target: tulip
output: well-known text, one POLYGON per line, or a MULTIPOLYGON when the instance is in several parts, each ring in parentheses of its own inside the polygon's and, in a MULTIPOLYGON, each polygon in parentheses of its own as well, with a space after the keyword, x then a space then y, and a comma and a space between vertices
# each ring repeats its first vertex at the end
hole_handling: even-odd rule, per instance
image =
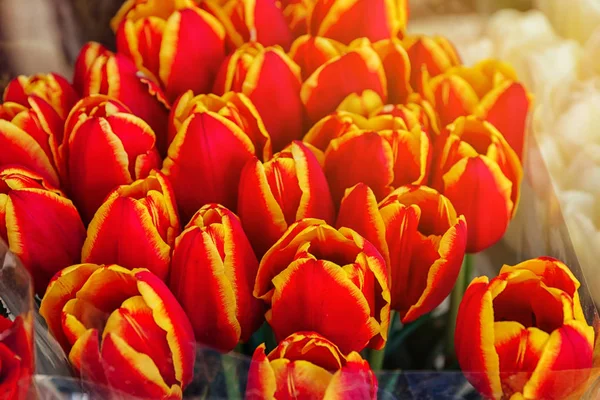
POLYGON ((216 96, 201 96, 190 100, 191 94, 184 94, 174 109, 172 125, 179 128, 170 146, 162 170, 172 183, 182 220, 187 222, 199 208, 208 203, 218 203, 234 211, 237 202, 238 186, 241 172, 245 164, 255 155, 270 157, 268 137, 257 117, 251 110, 251 104, 241 96, 229 94, 220 98, 216 96), (182 110, 182 116, 177 115, 182 110))
POLYGON ((283 13, 291 32, 294 39, 308 33, 308 22, 314 6, 315 0, 288 0, 281 1, 283 8, 283 13))
POLYGON ((379 55, 367 41, 359 41, 345 53, 329 60, 314 71, 310 77, 304 81, 300 92, 302 101, 306 108, 307 115, 311 125, 337 109, 340 104, 350 95, 362 96, 365 91, 371 91, 379 97, 381 102, 387 102, 387 82, 383 65, 379 55))
POLYGON ((244 0, 209 0, 202 3, 201 7, 216 17, 221 23, 225 29, 227 46, 231 51, 250 41, 258 42, 264 46, 280 45, 287 51, 293 39, 292 33, 284 15, 283 5, 279 1, 273 0, 255 0, 251 2, 244 0))
POLYGON ((346 228, 336 229, 317 219, 303 219, 291 225, 277 243, 265 255, 260 262, 253 295, 265 301, 269 308, 266 314, 267 321, 273 329, 276 338, 279 342, 292 333, 303 331, 315 331, 337 344, 344 354, 353 351, 360 351, 367 346, 381 350, 386 343, 390 316, 390 296, 385 261, 376 248, 353 230, 346 228))
POLYGON ((402 45, 401 41, 397 39, 383 39, 372 44, 373 48, 377 53, 381 60, 387 79, 388 102, 391 104, 402 104, 406 102, 407 98, 412 91, 410 86, 411 66, 408 54, 402 45))
POLYGON ((437 76, 452 68, 461 64, 460 58, 455 48, 446 38, 439 36, 409 36, 404 39, 403 43, 409 57, 411 67, 411 74, 410 83, 412 88, 419 93, 424 94, 425 87, 429 78, 437 76))
POLYGON ((238 212, 244 228, 259 258, 278 240, 292 223, 304 218, 318 218, 333 224, 334 208, 326 178, 319 162, 313 153, 305 144, 296 141, 267 162, 262 163, 256 158, 248 162, 242 171, 238 196, 238 212))
POLYGON ((83 76, 83 97, 99 94, 106 95, 123 103, 130 109, 132 113, 144 120, 151 126, 157 137, 157 147, 162 154, 166 153, 167 144, 166 131, 169 105, 160 87, 148 77, 138 71, 132 61, 122 54, 115 54, 103 48, 98 48, 98 44, 90 43, 82 49, 76 63, 76 78, 83 76))
POLYGON ((135 180, 145 178, 151 170, 160 166, 160 158, 155 147, 156 138, 151 128, 142 119, 123 111, 123 106, 102 97, 96 97, 81 102, 72 111, 72 117, 68 118, 66 125, 70 130, 65 132, 64 149, 66 156, 66 169, 71 197, 80 211, 84 222, 89 222, 108 194, 118 186, 129 184, 135 180))
POLYGON ((303 398, 326 399, 342 398, 363 399, 376 399, 378 383, 376 377, 366 361, 356 351, 346 355, 332 342, 315 332, 299 332, 291 335, 284 340, 267 356, 265 352, 265 344, 261 345, 255 350, 250 367, 246 392, 246 399, 282 399, 303 398))
POLYGON ((300 96, 301 79, 299 67, 278 47, 265 47, 258 43, 246 43, 224 61, 214 86, 214 93, 221 95, 229 91, 241 92, 249 98, 255 106, 262 118, 266 128, 272 138, 273 151, 280 151, 293 140, 300 139, 303 133, 303 125, 304 111, 300 96), (277 93, 277 101, 273 101, 273 93, 277 93))
POLYGON ((161 280, 146 269, 129 270, 116 265, 79 264, 64 269, 53 278, 41 303, 40 313, 45 320, 51 333, 66 351, 74 369, 83 379, 125 394, 142 398, 181 399, 183 390, 192 380, 195 357, 195 345, 192 328, 187 317, 167 287, 161 280))
POLYGON ((223 206, 210 203, 199 210, 176 241, 173 253, 170 280, 170 288, 190 318, 196 341, 224 352, 229 352, 241 341, 245 343, 264 321, 264 311, 262 302, 252 296, 254 282, 258 268, 258 263, 238 217, 223 206), (202 301, 198 301, 198 293, 202 293, 202 301))
POLYGON ((415 92, 409 95, 406 104, 387 104, 376 110, 375 109, 371 116, 386 115, 390 115, 401 118, 406 121, 409 127, 414 120, 413 115, 418 120, 423 131, 427 132, 432 140, 440 134, 440 124, 439 117, 431 103, 415 92))
POLYGON ((38 74, 31 76, 20 75, 9 82, 4 92, 4 102, 14 102, 29 108, 28 97, 33 95, 42 99, 52 106, 52 107, 64 121, 73 106, 78 101, 78 96, 71 84, 63 77, 57 74, 51 73, 49 74, 38 74))
POLYGON ((308 35, 304 35, 297 38, 293 43, 289 52, 291 59, 300 67, 302 80, 305 81, 317 69, 328 61, 346 53, 346 46, 334 40, 322 37, 315 37, 308 35))
POLYGON ((31 386, 31 379, 34 371, 33 358, 33 346, 31 332, 31 325, 29 319, 22 316, 18 316, 12 321, 0 315, 0 397, 4 399, 16 399, 14 400, 26 399, 31 386))
POLYGON ((492 60, 485 60, 473 67, 455 67, 429 81, 431 101, 434 105, 444 126, 452 122, 460 116, 476 115, 493 124, 502 134, 521 159, 523 153, 526 123, 530 102, 529 96, 523 85, 517 82, 516 74, 510 65, 492 60))
POLYGON ((63 121, 50 104, 36 95, 26 97, 26 106, 11 101, 0 105, 0 146, 3 150, 0 154, 0 166, 20 166, 31 170, 41 175, 53 185, 57 187, 61 186, 62 165, 63 161, 59 153, 59 146, 62 140, 63 121))
POLYGON ((357 38, 365 37, 372 41, 376 41, 396 37, 403 37, 408 18, 408 0, 391 1, 385 0, 344 0, 340 1, 316 0, 309 22, 310 33, 315 36, 322 36, 334 39, 343 43, 348 44, 357 38))
POLYGON ((207 12, 197 7, 192 0, 151 0, 147 1, 131 0, 125 2, 111 23, 116 35, 118 51, 132 59, 137 67, 161 83, 169 100, 173 102, 179 95, 191 89, 194 93, 209 93, 219 67, 225 56, 225 30, 218 20, 207 12))
POLYGON ((498 276, 490 280, 486 277, 475 278, 468 288, 459 307, 455 339, 456 352, 461 368, 469 380, 484 397, 492 399, 565 399, 581 390, 589 375, 592 364, 594 340, 594 330, 585 320, 577 291, 580 284, 567 267, 560 261, 547 257, 542 257, 511 266, 503 266, 498 276))
POLYGON ((451 124, 437 141, 432 171, 431 185, 450 200, 458 214, 464 215, 468 226, 467 252, 472 253, 483 250, 500 240, 516 211, 520 192, 520 184, 522 177, 522 167, 516 154, 498 130, 491 124, 474 117, 460 117, 451 124))
POLYGON ((270 137, 267 132, 261 117, 257 110, 251 101, 243 93, 227 92, 223 96, 219 96, 212 94, 194 96, 192 92, 188 91, 181 96, 173 105, 169 120, 168 139, 170 145, 178 131, 189 116, 196 112, 211 111, 216 113, 224 117, 243 129, 246 134, 252 141, 258 154, 262 159, 267 160, 271 158, 272 154, 270 137))
POLYGON ((96 42, 88 42, 81 48, 78 56, 75 62, 74 69, 73 86, 80 97, 83 97, 89 80, 88 76, 92 66, 97 59, 101 57, 110 57, 113 53, 111 52, 101 44, 96 42))
POLYGON ((138 180, 129 185, 120 186, 111 193, 95 214, 88 227, 87 236, 82 249, 82 262, 102 264, 115 263, 125 268, 132 269, 142 265, 164 281, 167 277, 171 258, 171 251, 180 228, 174 196, 171 186, 162 173, 153 171, 147 178, 138 180))
POLYGON ((65 197, 63 193, 49 184, 42 176, 25 169, 8 167, 0 169, 0 238, 8 243, 9 249, 18 256, 33 278, 36 293, 43 294, 49 281, 56 272, 79 261, 81 250, 85 236, 85 229, 73 203, 65 197))

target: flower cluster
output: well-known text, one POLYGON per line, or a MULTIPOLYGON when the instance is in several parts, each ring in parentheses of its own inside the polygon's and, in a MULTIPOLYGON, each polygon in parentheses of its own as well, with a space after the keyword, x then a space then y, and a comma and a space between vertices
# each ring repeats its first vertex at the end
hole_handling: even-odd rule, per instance
MULTIPOLYGON (((491 59, 467 68, 448 39, 406 34, 407 0, 206 0, 127 0, 112 21, 117 52, 91 42, 81 49, 72 83, 54 74, 15 78, 6 89, 0 111, 0 156, 0 235, 31 271, 37 294, 42 297, 40 312, 80 377, 130 395, 154 398, 180 398, 193 377, 196 343, 227 353, 250 338, 266 320, 278 344, 268 355, 264 344, 255 350, 246 392, 249 398, 330 397, 377 398, 377 380, 360 351, 385 347, 394 310, 406 324, 434 310, 451 292, 466 254, 482 251, 501 239, 519 204, 526 117, 531 99, 510 66, 491 59)), ((575 307, 573 314, 544 328, 555 330, 584 318, 575 307)), ((560 287, 577 305, 576 286, 560 287)), ((487 313, 471 323, 489 322, 487 313)), ((477 386, 486 395, 496 394, 485 386, 477 386)), ((462 307, 482 312, 482 308, 467 304, 462 307)))

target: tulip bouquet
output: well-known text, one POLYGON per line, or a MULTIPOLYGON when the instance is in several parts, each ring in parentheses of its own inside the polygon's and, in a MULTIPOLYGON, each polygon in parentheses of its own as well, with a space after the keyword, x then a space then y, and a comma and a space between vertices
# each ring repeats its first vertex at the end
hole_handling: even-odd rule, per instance
MULTIPOLYGON (((442 363, 449 369, 460 367, 471 384, 487 399, 570 398, 586 385, 592 367, 595 333, 582 309, 578 280, 564 263, 546 256, 503 268, 496 278, 474 278, 470 254, 482 251, 501 240, 518 206, 525 148, 525 128, 531 97, 509 64, 490 59, 465 67, 451 42, 442 37, 407 34, 409 9, 406 0, 127 0, 110 22, 117 39, 113 50, 91 41, 80 50, 72 82, 54 73, 17 77, 7 85, 0 108, 0 235, 31 275, 41 317, 85 387, 100 396, 179 399, 189 394, 210 398, 211 383, 197 380, 198 369, 208 368, 210 354, 245 354, 252 357, 245 379, 236 368, 225 368, 227 396, 253 399, 320 398, 376 399, 380 389, 376 372, 384 368, 416 366, 395 362, 407 349, 407 337, 442 322, 435 336, 447 339, 442 363), (438 308, 449 297, 446 312, 438 308)), ((18 332, 23 322, 0 320, 0 394, 23 399, 33 369, 30 342, 26 333, 3 336, 2 331, 18 332)))

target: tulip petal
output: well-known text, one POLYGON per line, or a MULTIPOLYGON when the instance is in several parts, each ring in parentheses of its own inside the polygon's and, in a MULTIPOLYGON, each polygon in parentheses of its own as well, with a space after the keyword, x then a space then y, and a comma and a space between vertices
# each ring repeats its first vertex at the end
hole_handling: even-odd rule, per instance
POLYGON ((356 399, 377 399, 377 378, 366 361, 362 360, 358 354, 354 353, 349 355, 348 363, 342 368, 334 374, 323 397, 324 400, 339 400, 351 398, 356 399))
POLYGON ((256 349, 253 355, 248 374, 247 386, 245 396, 246 399, 251 400, 274 399, 274 396, 277 389, 277 383, 275 374, 265 353, 265 345, 261 344, 256 349))
POLYGON ((291 361, 303 360, 308 361, 329 371, 336 371, 341 368, 346 362, 346 358, 335 344, 322 336, 314 332, 299 332, 289 336, 278 344, 276 348, 269 354, 269 360, 275 360, 281 358, 287 359, 291 361))
POLYGON ((82 379, 97 383, 101 385, 107 385, 107 381, 100 355, 100 349, 99 332, 95 329, 88 329, 84 334, 80 336, 71 349, 69 353, 69 360, 82 379))
POLYGON ((310 75, 322 65, 341 54, 344 46, 340 43, 333 40, 318 36, 303 35, 294 41, 289 52, 290 56, 295 63, 299 65, 301 72, 302 81, 306 80, 310 75))

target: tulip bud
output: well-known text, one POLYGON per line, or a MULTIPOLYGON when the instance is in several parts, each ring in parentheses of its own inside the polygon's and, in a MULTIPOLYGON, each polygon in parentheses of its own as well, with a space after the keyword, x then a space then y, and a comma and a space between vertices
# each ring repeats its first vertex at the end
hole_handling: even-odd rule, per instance
POLYGON ((260 263, 253 294, 267 303, 269 307, 266 318, 279 341, 295 332, 314 331, 336 343, 344 354, 353 351, 359 351, 367 346, 380 349, 386 344, 390 315, 390 296, 385 261, 374 246, 354 231, 347 228, 336 229, 317 219, 304 219, 291 225, 282 237, 265 255, 260 263))
POLYGON ((369 399, 375 400, 377 396, 377 379, 367 362, 356 351, 346 355, 332 342, 315 332, 299 332, 291 335, 284 340, 267 356, 265 352, 265 344, 261 345, 255 350, 250 367, 246 392, 246 398, 252 400, 282 398, 294 398, 304 394, 307 398, 322 399, 336 398, 369 399))
POLYGON ((444 126, 452 122, 460 116, 475 115, 493 124, 502 134, 521 159, 523 153, 526 123, 530 102, 529 94, 521 84, 517 82, 517 75, 509 65, 492 60, 485 60, 471 68, 467 67, 456 67, 430 81, 431 100, 437 111, 444 126))
POLYGON ((313 124, 330 113, 336 110, 341 103, 350 95, 356 94, 361 95, 368 90, 372 91, 379 96, 381 102, 387 103, 387 82, 382 62, 375 50, 367 42, 361 41, 344 54, 331 59, 315 70, 303 84, 300 92, 309 120, 313 124))
POLYGON ((384 115, 390 115, 401 118, 406 122, 407 126, 413 127, 415 119, 420 125, 422 130, 426 132, 432 140, 440 134, 440 124, 439 117, 431 103, 430 103, 417 93, 412 93, 408 98, 406 104, 388 104, 373 112, 373 116, 384 115))
POLYGON ((318 218, 332 224, 334 216, 334 208, 326 178, 316 157, 306 145, 299 142, 294 142, 268 162, 262 163, 256 158, 248 162, 242 171, 238 196, 238 212, 243 225, 256 253, 260 257, 277 241, 292 223, 304 218, 318 218))
POLYGON ((74 369, 83 379, 130 396, 164 399, 181 399, 183 390, 192 380, 195 357, 195 342, 189 320, 165 284, 158 278, 146 269, 129 270, 116 265, 101 266, 93 264, 79 264, 64 269, 53 278, 41 303, 40 313, 46 321, 50 331, 66 351, 74 369))
POLYGON ((279 45, 287 51, 293 39, 291 31, 284 16, 281 1, 271 0, 227 0, 223 1, 209 0, 202 3, 201 7, 216 17, 221 23, 225 29, 226 35, 227 48, 233 51, 247 42, 256 42, 266 46, 279 45))
POLYGON ((290 57, 300 68, 302 81, 305 81, 315 71, 322 65, 328 61, 345 53, 346 49, 344 45, 334 40, 322 37, 315 37, 308 35, 304 35, 297 38, 293 43, 289 52, 290 57))
POLYGON ((486 399, 556 399, 579 398, 593 364, 594 329, 586 322, 577 291, 580 285, 566 265, 547 256, 523 262, 515 266, 503 266, 498 276, 490 281, 487 277, 475 278, 468 288, 459 307, 455 338, 455 347, 459 363, 467 378, 486 399))
POLYGON ((4 399, 26 399, 33 383, 31 381, 34 370, 33 359, 33 347, 31 327, 31 323, 28 317, 24 318, 21 314, 12 321, 0 315, 0 396, 4 399))
POLYGON ((88 42, 81 48, 75 63, 74 67, 73 86, 80 97, 84 96, 85 89, 88 84, 88 75, 92 66, 96 60, 102 56, 109 57, 112 53, 102 45, 96 42, 88 42))
POLYGON ((261 301, 253 297, 252 291, 258 267, 258 262, 237 216, 224 207, 210 203, 199 210, 176 241, 170 275, 170 288, 190 318, 197 342, 228 353, 241 341, 246 342, 264 321, 264 309, 261 301), (198 293, 202 293, 203 300, 198 302, 198 293))
POLYGON ((56 272, 79 261, 81 250, 85 236, 85 228, 72 202, 65 197, 59 190, 51 186, 42 176, 21 168, 1 168, 0 173, 0 238, 7 242, 10 250, 19 257, 33 278, 36 293, 43 294, 49 281, 56 272))
POLYGON ((62 165, 63 161, 59 151, 59 146, 62 140, 63 121, 50 104, 35 95, 26 98, 27 107, 13 102, 0 103, 0 146, 3 150, 0 154, 0 166, 21 166, 37 173, 44 177, 52 186, 60 187, 63 173, 62 165))
POLYGON ((412 90, 410 86, 411 66, 407 51, 403 48, 401 40, 396 39, 383 39, 372 44, 373 48, 377 53, 381 60, 386 75, 387 81, 388 102, 391 104, 404 104, 412 90))
POLYGON ((132 269, 142 265, 164 281, 167 277, 171 258, 171 252, 176 236, 180 233, 180 228, 174 196, 170 184, 161 172, 153 172, 147 178, 138 180, 129 185, 120 186, 111 193, 100 207, 89 224, 87 235, 82 251, 82 262, 91 263, 117 263, 125 268, 132 269), (125 248, 122 243, 128 243, 125 248))
POLYGON ((167 143, 166 130, 169 106, 165 97, 159 86, 149 78, 138 71, 132 61, 122 54, 115 54, 105 49, 98 49, 97 44, 93 43, 83 48, 76 63, 76 76, 84 76, 82 85, 84 97, 97 94, 103 94, 120 101, 129 108, 131 112, 142 119, 151 126, 157 137, 157 147, 162 154, 166 153, 167 143))
POLYGON ((73 106, 78 101, 78 96, 71 84, 63 77, 57 74, 52 73, 48 74, 38 74, 31 76, 27 76, 21 75, 9 82, 4 93, 4 102, 14 102, 30 108, 28 97, 34 95, 46 101, 56 111, 60 118, 65 119, 73 106))
POLYGON ((509 223, 516 211, 520 192, 520 185, 522 177, 522 167, 516 154, 496 128, 489 123, 472 116, 458 118, 454 123, 448 126, 443 134, 436 142, 435 156, 432 169, 431 185, 450 200, 458 214, 464 214, 468 227, 467 252, 472 253, 481 251, 492 245, 502 238, 509 223))
POLYGON ((132 59, 137 67, 161 83, 171 103, 180 95, 190 89, 195 93, 205 93, 209 92, 219 67, 225 56, 225 46, 224 42, 225 32, 219 21, 207 12, 198 8, 192 0, 182 1, 149 0, 143 1, 126 2, 111 23, 116 33, 118 51, 132 59))
POLYGON ((84 99, 73 110, 65 125, 70 130, 65 132, 64 144, 66 161, 66 174, 68 178, 70 195, 81 213, 84 222, 89 222, 108 194, 118 186, 129 184, 135 180, 145 178, 151 170, 160 166, 160 158, 155 147, 156 138, 151 128, 142 119, 123 111, 123 105, 103 97, 95 97, 88 100, 84 99))
POLYGON ((264 47, 258 43, 246 43, 224 61, 214 86, 214 92, 221 95, 229 91, 241 92, 247 96, 255 106, 262 118, 271 138, 274 152, 280 151, 292 141, 296 139, 300 139, 303 133, 303 121, 304 111, 300 96, 301 77, 299 67, 278 47, 264 47), (278 101, 273 102, 273 92, 276 90, 278 101))
POLYGON ((334 39, 343 43, 348 44, 357 38, 366 37, 371 41, 375 41, 397 37, 401 38, 404 34, 408 18, 408 0, 391 1, 385 0, 347 0, 339 1, 317 0, 312 12, 309 23, 311 35, 322 36, 334 39))
POLYGON ((192 94, 184 94, 175 106, 171 119, 171 127, 178 127, 177 132, 170 146, 162 170, 172 183, 182 220, 187 222, 199 208, 208 203, 218 203, 234 211, 237 201, 238 188, 241 171, 246 162, 256 155, 270 157, 270 151, 268 137, 259 118, 252 110, 251 103, 244 97, 231 93, 220 98, 214 95, 200 96, 190 99, 192 94))

